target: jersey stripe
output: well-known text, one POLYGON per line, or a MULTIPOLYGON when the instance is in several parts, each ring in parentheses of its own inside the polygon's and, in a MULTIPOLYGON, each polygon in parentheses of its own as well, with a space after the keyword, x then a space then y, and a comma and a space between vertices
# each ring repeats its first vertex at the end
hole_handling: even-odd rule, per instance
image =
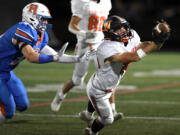
POLYGON ((33 40, 32 36, 27 33, 26 32, 19 29, 17 29, 16 32, 17 34, 27 38, 31 41, 33 41, 33 40))
POLYGON ((19 35, 20 34, 15 33, 15 35, 22 38, 31 42, 32 42, 32 40, 23 36, 19 35))
POLYGON ((1 113, 5 116, 6 115, 6 111, 4 106, 0 101, 0 106, 1 110, 0 108, 1 113))

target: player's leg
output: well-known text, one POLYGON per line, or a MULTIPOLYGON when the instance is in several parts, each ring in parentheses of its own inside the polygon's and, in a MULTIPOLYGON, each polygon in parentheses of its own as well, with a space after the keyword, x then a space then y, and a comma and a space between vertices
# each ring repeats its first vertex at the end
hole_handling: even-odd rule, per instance
POLYGON ((7 84, 8 84, 8 88, 9 87, 14 99, 16 105, 16 109, 19 111, 22 111, 27 110, 28 106, 29 108, 29 101, 28 99, 26 90, 21 80, 15 75, 13 71, 9 72, 11 73, 11 77, 7 84))
POLYGON ((87 109, 79 113, 79 118, 87 123, 89 127, 91 124, 92 120, 94 120, 94 116, 93 115, 95 111, 95 110, 91 102, 92 101, 88 101, 88 105, 87 109))
POLYGON ((114 118, 114 122, 118 120, 123 118, 123 116, 124 116, 122 112, 118 112, 116 111, 115 102, 115 89, 112 95, 109 100, 110 102, 110 103, 112 110, 114 118))
POLYGON ((110 100, 109 98, 110 103, 113 113, 113 114, 117 113, 115 107, 115 90, 114 92, 110 98, 110 100))
MULTIPOLYGON (((92 120, 94 120, 94 119, 93 115, 95 110, 90 100, 88 103, 88 105, 87 109, 79 113, 79 118, 87 123, 90 128, 91 123, 92 125, 92 120)), ((123 116, 123 113, 119 112, 117 113, 115 109, 115 94, 113 93, 109 100, 110 101, 110 105, 113 113, 114 118, 114 122, 118 120, 123 118, 124 114, 123 116)))
POLYGON ((112 94, 112 92, 109 92, 107 93, 101 90, 95 89, 92 84, 93 76, 92 76, 89 81, 87 85, 87 93, 88 97, 92 104, 98 115, 98 118, 94 119, 91 123, 90 128, 88 127, 83 130, 83 133, 86 135, 97 135, 100 130, 105 126, 113 123, 114 118, 113 115, 111 107, 109 100, 112 94))
POLYGON ((91 96, 91 101, 98 114, 98 118, 95 119, 92 123, 91 128, 85 128, 84 130, 84 134, 97 135, 99 131, 103 129, 105 125, 106 126, 109 125, 113 123, 114 119, 112 111, 109 100, 108 96, 109 98, 111 94, 112 93, 110 93, 106 95, 102 98, 98 98, 91 96))
MULTIPOLYGON (((63 90, 58 91, 56 95, 51 104, 51 110, 55 112, 57 112, 59 110, 63 100, 64 100, 67 94, 74 86, 78 86, 82 84, 86 75, 88 71, 89 63, 91 61, 85 61, 87 62, 77 63, 76 62, 75 66, 73 74, 72 79, 68 80, 64 85, 62 89, 63 90)), ((78 49, 78 53, 76 54, 80 55, 84 53, 89 48, 80 49, 82 48, 78 49)))
POLYGON ((8 80, 1 79, 0 82, 0 125, 2 125, 7 119, 11 119, 14 115, 16 106, 15 105, 13 97, 8 87, 7 82, 8 80))

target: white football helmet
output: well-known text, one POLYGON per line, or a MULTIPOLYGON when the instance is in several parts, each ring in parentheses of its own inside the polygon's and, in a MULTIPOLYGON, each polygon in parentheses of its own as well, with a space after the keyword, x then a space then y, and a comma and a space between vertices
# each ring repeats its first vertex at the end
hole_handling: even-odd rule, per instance
POLYGON ((23 21, 30 24, 35 28, 42 32, 44 32, 47 28, 48 25, 47 22, 42 21, 45 20, 52 18, 48 8, 44 5, 40 3, 36 2, 32 2, 34 3, 30 3, 23 8, 22 18, 22 22, 23 21))

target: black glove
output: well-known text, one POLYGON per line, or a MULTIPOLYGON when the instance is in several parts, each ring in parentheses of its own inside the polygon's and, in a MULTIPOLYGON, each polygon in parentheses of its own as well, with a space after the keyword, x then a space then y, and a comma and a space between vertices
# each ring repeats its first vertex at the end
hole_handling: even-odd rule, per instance
POLYGON ((159 34, 157 28, 160 23, 164 23, 165 24, 169 27, 169 25, 167 24, 168 23, 163 20, 160 21, 157 21, 157 25, 153 28, 152 33, 152 41, 153 41, 157 44, 162 44, 167 40, 168 40, 170 36, 170 32, 163 32, 162 29, 160 33, 159 34))

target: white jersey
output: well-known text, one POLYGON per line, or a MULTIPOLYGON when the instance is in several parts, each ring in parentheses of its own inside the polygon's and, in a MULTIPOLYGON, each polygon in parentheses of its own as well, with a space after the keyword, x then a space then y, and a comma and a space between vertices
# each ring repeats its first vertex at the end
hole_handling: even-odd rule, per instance
POLYGON ((113 41, 107 40, 106 40, 98 47, 97 52, 97 58, 99 62, 99 68, 94 74, 91 78, 91 83, 94 88, 102 90, 110 90, 116 88, 123 76, 127 67, 127 66, 120 62, 114 62, 110 64, 105 64, 104 61, 108 58, 119 53, 121 53, 135 51, 135 47, 136 49, 140 42, 140 38, 138 34, 134 31, 133 30, 134 36, 128 43, 126 47, 124 44, 125 43, 113 41))
POLYGON ((101 0, 100 4, 93 1, 85 0, 72 0, 71 3, 72 16, 77 16, 81 19, 78 25, 79 26, 81 30, 88 31, 93 31, 97 33, 97 36, 93 39, 83 39, 85 38, 81 36, 77 36, 78 41, 83 41, 87 43, 93 43, 93 44, 101 42, 104 37, 103 33, 102 32, 102 26, 104 21, 108 16, 111 9, 111 0, 101 0))

